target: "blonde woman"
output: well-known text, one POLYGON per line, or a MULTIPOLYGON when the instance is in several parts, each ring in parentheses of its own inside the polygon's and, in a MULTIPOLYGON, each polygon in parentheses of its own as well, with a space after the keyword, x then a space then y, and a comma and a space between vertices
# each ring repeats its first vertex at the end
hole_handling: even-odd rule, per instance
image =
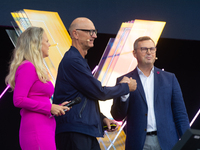
POLYGON ((13 97, 13 102, 15 106, 20 108, 21 119, 19 135, 20 145, 23 150, 56 150, 55 139, 55 131, 56 123, 54 117, 50 117, 52 114, 58 116, 66 114, 64 110, 68 110, 71 109, 65 106, 68 102, 65 102, 60 105, 52 104, 50 102, 50 98, 54 92, 54 88, 52 83, 50 82, 45 67, 44 69, 43 58, 47 57, 49 48, 50 45, 46 34, 42 28, 38 27, 30 27, 22 33, 18 39, 17 45, 14 51, 12 60, 10 65, 10 69, 9 73, 6 78, 6 83, 14 90, 13 97))

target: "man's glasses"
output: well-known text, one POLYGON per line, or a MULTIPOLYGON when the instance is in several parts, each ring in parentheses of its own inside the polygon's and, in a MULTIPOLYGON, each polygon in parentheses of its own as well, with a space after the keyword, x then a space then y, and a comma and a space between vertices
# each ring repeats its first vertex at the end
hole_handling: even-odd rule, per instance
POLYGON ((141 47, 140 49, 142 53, 147 53, 149 49, 151 53, 155 53, 156 49, 156 47, 151 47, 149 48, 145 47, 141 47))
POLYGON ((94 30, 81 29, 75 29, 77 30, 86 31, 84 32, 89 32, 90 36, 91 36, 95 33, 97 36, 97 30, 96 29, 94 30))

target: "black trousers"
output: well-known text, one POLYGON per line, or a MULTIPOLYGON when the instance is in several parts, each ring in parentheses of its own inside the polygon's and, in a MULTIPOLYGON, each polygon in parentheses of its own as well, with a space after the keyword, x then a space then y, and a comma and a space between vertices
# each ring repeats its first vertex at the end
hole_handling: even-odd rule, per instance
POLYGON ((84 134, 73 132, 65 132, 57 134, 56 135, 56 144, 57 150, 100 150, 100 147, 98 142, 96 138, 96 137, 89 136, 84 134))

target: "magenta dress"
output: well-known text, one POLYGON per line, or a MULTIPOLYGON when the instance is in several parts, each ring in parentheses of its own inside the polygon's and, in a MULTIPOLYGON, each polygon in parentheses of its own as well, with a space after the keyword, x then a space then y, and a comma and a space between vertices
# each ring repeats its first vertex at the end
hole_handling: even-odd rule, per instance
POLYGON ((21 108, 20 112, 21 116, 21 120, 19 134, 20 145, 23 150, 56 150, 55 139, 55 131, 56 123, 54 117, 50 118, 51 112, 50 114, 51 107, 50 98, 54 91, 54 87, 51 82, 44 83, 40 81, 37 75, 36 70, 33 64, 28 61, 24 61, 18 68, 16 72, 15 81, 16 85, 15 86, 13 98, 13 102, 15 106, 21 108))

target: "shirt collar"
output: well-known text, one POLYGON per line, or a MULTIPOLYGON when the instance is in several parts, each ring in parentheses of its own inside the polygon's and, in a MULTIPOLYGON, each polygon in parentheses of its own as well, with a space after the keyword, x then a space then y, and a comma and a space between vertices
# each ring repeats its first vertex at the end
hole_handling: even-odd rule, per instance
MULTIPOLYGON (((144 75, 144 74, 138 67, 137 65, 137 70, 139 75, 144 75)), ((154 65, 151 71, 151 74, 154 73, 154 65)))

